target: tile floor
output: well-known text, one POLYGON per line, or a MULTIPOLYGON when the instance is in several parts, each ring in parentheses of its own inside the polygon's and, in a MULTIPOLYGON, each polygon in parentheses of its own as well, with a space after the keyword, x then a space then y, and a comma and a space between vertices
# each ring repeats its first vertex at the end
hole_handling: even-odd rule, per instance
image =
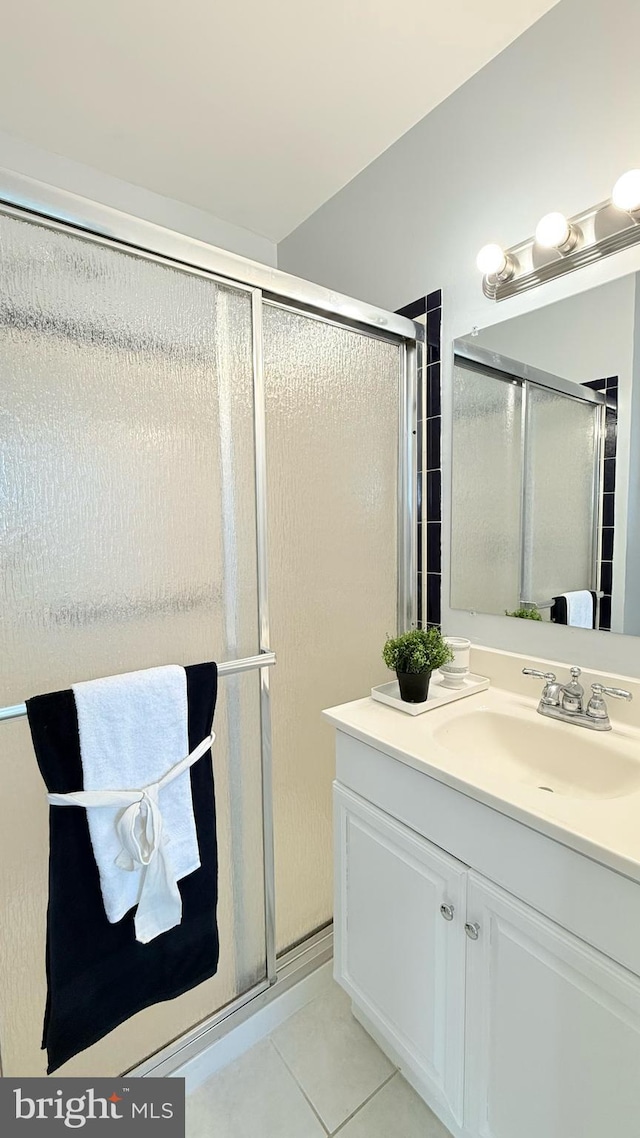
POLYGON ((187 1098, 187 1138, 321 1138, 338 1133, 344 1138, 450 1138, 449 1134, 351 1015, 349 1000, 338 986, 333 983, 327 993, 317 997, 245 1054, 213 1076, 187 1098))

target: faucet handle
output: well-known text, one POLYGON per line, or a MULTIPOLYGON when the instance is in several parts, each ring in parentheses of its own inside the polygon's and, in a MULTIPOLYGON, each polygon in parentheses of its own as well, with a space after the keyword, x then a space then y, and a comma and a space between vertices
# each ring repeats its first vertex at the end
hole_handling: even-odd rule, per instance
POLYGON ((627 701, 631 701, 633 697, 631 693, 625 689, 605 686, 599 683, 594 683, 590 686, 594 696, 604 696, 604 695, 623 699, 627 701))
MULTIPOLYGON (((606 704, 604 700, 604 695, 620 698, 630 701, 633 695, 627 690, 614 687, 609 687, 597 682, 591 685, 592 693, 586 709, 586 713, 588 718, 604 721, 605 724, 609 725, 609 719, 606 704)), ((604 729, 608 729, 607 725, 604 729)))
POLYGON ((556 681, 556 674, 549 672, 543 672, 535 669, 527 668, 522 668, 522 674, 524 675, 531 676, 546 680, 548 684, 556 681))

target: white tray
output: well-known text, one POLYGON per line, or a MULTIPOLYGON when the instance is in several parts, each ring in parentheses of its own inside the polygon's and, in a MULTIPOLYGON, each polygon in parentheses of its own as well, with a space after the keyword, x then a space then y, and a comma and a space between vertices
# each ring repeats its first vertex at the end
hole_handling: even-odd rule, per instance
POLYGON ((398 679, 371 689, 371 697, 375 700, 393 707, 407 714, 414 716, 421 714, 448 703, 488 689, 491 681, 487 678, 471 673, 466 676, 462 687, 456 688, 451 688, 443 684, 440 674, 436 672, 431 678, 427 700, 421 703, 412 703, 404 701, 400 698, 398 679))

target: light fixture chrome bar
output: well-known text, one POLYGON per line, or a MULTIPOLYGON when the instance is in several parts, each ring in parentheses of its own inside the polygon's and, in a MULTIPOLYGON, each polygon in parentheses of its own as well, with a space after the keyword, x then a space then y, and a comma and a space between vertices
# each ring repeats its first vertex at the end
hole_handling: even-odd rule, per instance
POLYGON ((609 199, 568 219, 569 225, 580 233, 580 241, 568 252, 545 248, 536 243, 535 238, 530 238, 504 252, 515 266, 513 274, 506 280, 500 280, 498 276, 485 275, 482 284, 484 296, 497 301, 513 296, 627 248, 640 243, 640 223, 626 210, 616 208, 609 199))
POLYGON ((406 339, 415 339, 416 329, 411 320, 285 273, 270 266, 259 263, 101 204, 0 167, 0 202, 21 211, 121 243, 134 249, 168 258, 180 264, 203 270, 236 284, 240 282, 278 297, 288 298, 318 312, 334 315, 406 339))
MULTIPOLYGON (((255 289, 252 294, 253 395, 254 401, 255 478, 258 611, 260 647, 263 653, 268 652, 270 639, 268 577, 267 472, 266 419, 266 399, 264 369, 263 330, 263 299, 261 290, 255 289)), ((266 962, 268 983, 275 983, 276 974, 275 871, 270 678, 268 669, 263 667, 260 671, 261 772, 262 784, 263 862, 266 962)))
MULTIPOLYGON (((266 651, 258 655, 228 662, 224 662, 218 666, 218 676, 237 674, 257 669, 265 669, 276 664, 276 653, 271 651, 266 651)), ((0 721, 8 720, 26 716, 27 711, 25 703, 0 707, 0 721)))

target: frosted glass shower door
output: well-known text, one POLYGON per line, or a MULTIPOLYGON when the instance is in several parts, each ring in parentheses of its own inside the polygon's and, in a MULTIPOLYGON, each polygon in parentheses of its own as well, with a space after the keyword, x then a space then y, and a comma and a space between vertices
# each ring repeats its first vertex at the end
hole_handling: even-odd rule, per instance
POLYGON ((529 384, 527 394, 525 475, 525 511, 523 577, 523 599, 543 604, 553 597, 570 590, 595 589, 595 542, 597 521, 600 407, 555 391, 529 384))
POLYGON ((519 606, 522 489, 522 387, 517 383, 503 380, 477 369, 456 365, 454 369, 453 400, 451 607, 502 614, 519 606))
POLYGON ((396 633, 397 563, 397 486, 402 349, 399 345, 266 304, 263 309, 265 378, 267 417, 270 626, 279 661, 271 676, 273 756, 277 942, 279 951, 300 940, 332 917, 332 854, 331 785, 334 774, 334 732, 321 718, 322 708, 365 696, 373 685, 389 679, 380 654, 386 636, 396 633))
MULTIPOLYGON (((172 662, 225 661, 258 653, 251 297, 247 291, 218 285, 207 277, 65 231, 0 214, 0 491, 1 705, 19 703, 31 695, 67 687, 74 681, 172 662)), ((220 679, 214 754, 219 851, 220 968, 217 976, 186 995, 142 1012, 64 1067, 61 1074, 114 1074, 126 1070, 265 978, 265 956, 259 686, 256 672, 220 679)), ((45 1071, 40 1042, 45 995, 44 944, 47 892, 48 810, 25 719, 3 722, 0 766, 0 1040, 5 1074, 36 1075, 45 1071)))

